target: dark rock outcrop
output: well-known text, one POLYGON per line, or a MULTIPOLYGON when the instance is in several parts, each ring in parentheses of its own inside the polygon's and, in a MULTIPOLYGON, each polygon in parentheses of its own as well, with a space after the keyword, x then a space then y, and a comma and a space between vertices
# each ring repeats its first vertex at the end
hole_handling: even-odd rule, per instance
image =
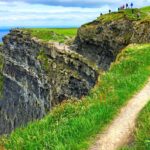
MULTIPOLYGON (((103 21, 102 19, 94 21, 90 23, 84 25, 78 30, 78 34, 75 41, 75 46, 74 50, 98 65, 100 69, 106 70, 108 69, 112 61, 113 62, 116 58, 116 57, 121 50, 129 44, 132 43, 146 43, 150 42, 150 20, 140 21, 133 21, 125 16, 117 20, 109 21, 103 21)), ((119 14, 113 14, 116 15, 121 15, 119 14)))
POLYGON ((0 49, 1 61, 3 58, 3 67, 1 64, 1 73, 0 75, 1 79, 0 83, 1 87, 0 108, 0 135, 6 133, 10 133, 14 129, 19 126, 24 125, 28 122, 33 120, 42 118, 46 113, 50 111, 51 107, 57 104, 66 99, 73 98, 80 98, 88 93, 88 92, 95 84, 97 80, 98 74, 96 69, 94 69, 94 66, 89 64, 89 62, 80 55, 74 52, 67 50, 62 49, 58 49, 54 44, 50 43, 45 43, 35 38, 31 38, 30 34, 21 30, 11 30, 11 32, 3 38, 4 45, 0 49))

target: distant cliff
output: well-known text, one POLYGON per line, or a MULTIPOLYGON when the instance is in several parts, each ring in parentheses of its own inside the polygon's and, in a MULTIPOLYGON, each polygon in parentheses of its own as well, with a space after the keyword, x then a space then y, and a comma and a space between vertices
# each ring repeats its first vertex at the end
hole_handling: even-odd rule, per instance
POLYGON ((126 11, 121 11, 118 13, 114 13, 103 15, 96 20, 87 24, 83 25, 78 31, 78 34, 75 41, 76 48, 74 48, 74 50, 87 58, 93 62, 94 62, 102 69, 107 70, 112 62, 113 62, 120 51, 129 44, 132 43, 149 43, 150 41, 150 12, 144 13, 146 12, 137 12, 140 10, 134 10, 134 14, 131 14, 131 10, 124 10, 126 11), (138 20, 136 15, 138 13, 142 14, 141 15, 141 16, 138 20))
POLYGON ((90 63, 80 55, 76 53, 71 51, 67 48, 65 50, 58 46, 52 43, 45 43, 40 40, 31 37, 29 33, 21 30, 11 30, 11 32, 3 38, 4 45, 0 49, 0 58, 1 62, 0 67, 0 106, 0 135, 5 133, 9 133, 15 128, 19 126, 23 125, 32 120, 41 118, 47 113, 51 110, 52 106, 56 105, 64 100, 72 98, 80 98, 88 93, 90 89, 94 86, 97 80, 98 74, 96 67, 94 69, 94 65, 90 63))

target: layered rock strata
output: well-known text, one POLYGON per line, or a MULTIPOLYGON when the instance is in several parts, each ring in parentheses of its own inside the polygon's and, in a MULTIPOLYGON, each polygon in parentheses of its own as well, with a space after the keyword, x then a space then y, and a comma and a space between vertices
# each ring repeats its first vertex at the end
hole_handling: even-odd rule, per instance
MULTIPOLYGON (((121 51, 124 48, 128 45, 132 43, 149 43, 150 41, 150 20, 143 20, 136 21, 123 17, 123 18, 116 20, 115 19, 111 21, 96 20, 90 23, 84 25, 79 28, 77 36, 75 42, 74 50, 90 60, 98 65, 102 70, 106 70, 109 69, 111 62, 115 61, 115 60, 117 56, 121 51)), ((119 17, 119 14, 115 14, 118 15, 119 17)))
POLYGON ((97 69, 92 65, 85 59, 80 55, 76 53, 71 51, 67 48, 63 49, 57 46, 52 43, 45 43, 40 40, 31 37, 29 33, 19 29, 15 29, 3 38, 4 45, 0 48, 1 62, 1 66, 0 75, 1 79, 0 86, 1 84, 0 111, 0 135, 5 133, 9 133, 15 128, 26 124, 27 122, 42 118, 45 114, 49 112, 53 106, 67 99, 74 98, 80 98, 88 93, 90 89, 94 86, 97 80, 98 74, 97 69))

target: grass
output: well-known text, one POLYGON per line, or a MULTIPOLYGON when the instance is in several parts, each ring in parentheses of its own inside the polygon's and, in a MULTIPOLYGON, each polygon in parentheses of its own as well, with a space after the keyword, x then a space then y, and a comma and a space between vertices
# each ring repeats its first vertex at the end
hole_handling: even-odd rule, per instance
POLYGON ((140 9, 141 11, 146 13, 150 13, 150 6, 146 6, 148 7, 144 7, 140 9))
POLYGON ((131 45, 126 48, 118 57, 116 62, 112 64, 111 68, 107 73, 103 73, 100 78, 95 88, 91 91, 89 95, 83 98, 82 101, 71 101, 65 102, 60 105, 56 107, 45 117, 41 120, 30 123, 25 127, 20 128, 15 130, 10 136, 3 138, 2 142, 6 149, 13 150, 49 150, 47 149, 56 150, 74 150, 87 149, 93 140, 94 136, 105 128, 116 115, 121 107, 140 89, 144 86, 150 75, 150 44, 144 44, 142 45, 131 45))
POLYGON ((71 38, 74 38, 77 33, 77 28, 32 28, 28 29, 22 29, 27 31, 30 32, 33 37, 36 37, 45 41, 56 41, 62 43, 63 43, 71 38))
POLYGON ((135 133, 134 134, 134 142, 130 145, 123 148, 121 149, 124 150, 150 150, 150 101, 148 104, 143 110, 140 114, 137 120, 137 124, 135 133))
POLYGON ((120 20, 118 19, 126 18, 130 20, 136 21, 139 20, 146 20, 144 19, 149 18, 150 14, 150 6, 146 7, 144 7, 140 9, 134 9, 134 13, 132 13, 132 9, 129 9, 121 10, 118 12, 113 12, 109 14, 105 14, 97 18, 97 21, 101 21, 105 23, 111 21, 120 20), (138 20, 137 15, 139 13, 140 13, 140 17, 138 20))

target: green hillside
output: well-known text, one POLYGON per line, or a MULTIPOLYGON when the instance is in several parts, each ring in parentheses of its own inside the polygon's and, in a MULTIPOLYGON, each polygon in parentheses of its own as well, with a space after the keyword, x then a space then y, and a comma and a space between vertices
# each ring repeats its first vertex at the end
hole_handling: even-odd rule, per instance
POLYGON ((146 13, 150 13, 150 6, 146 6, 148 7, 144 7, 140 9, 141 11, 146 13))
MULTIPOLYGON (((100 16, 93 22, 101 22, 106 23, 112 21, 114 21, 125 18, 133 21, 142 21, 146 19, 147 20, 149 20, 150 18, 150 6, 146 7, 144 7, 140 9, 133 9, 133 13, 132 14, 132 9, 129 9, 121 10, 117 12, 113 12, 109 14, 105 14, 101 16, 100 16), (137 19, 137 14, 140 14, 140 17, 138 18, 137 19)), ((92 23, 89 23, 86 25, 90 24, 92 23)))
POLYGON ((14 150, 39 150, 43 149, 64 150, 68 149, 73 150, 86 149, 92 141, 92 137, 93 137, 100 131, 114 118, 118 111, 139 89, 143 87, 150 75, 150 44, 144 44, 142 45, 131 45, 124 49, 122 53, 118 57, 116 62, 112 64, 111 69, 107 73, 103 73, 99 79, 99 81, 96 86, 86 98, 85 96, 82 101, 66 102, 55 108, 44 118, 40 121, 36 121, 33 123, 28 124, 28 126, 23 128, 17 129, 7 138, 3 140, 3 144, 7 149, 14 150))
POLYGON ((33 28, 29 29, 22 29, 25 30, 31 33, 31 36, 36 37, 39 39, 41 39, 45 41, 55 41, 63 43, 71 38, 74 38, 77 32, 77 28, 33 28))

